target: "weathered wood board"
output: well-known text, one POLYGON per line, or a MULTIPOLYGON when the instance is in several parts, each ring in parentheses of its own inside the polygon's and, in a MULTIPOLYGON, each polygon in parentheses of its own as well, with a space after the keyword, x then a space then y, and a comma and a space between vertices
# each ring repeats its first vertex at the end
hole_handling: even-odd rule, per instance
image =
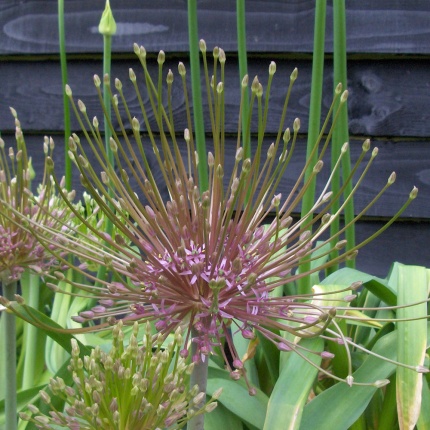
MULTIPOLYGON (((430 51, 428 17, 430 6, 428 0, 348 0, 347 5, 348 35, 348 50, 352 53, 387 53, 426 54, 430 51)), ((165 0, 154 2, 134 0, 115 0, 111 2, 119 28, 113 44, 116 52, 128 52, 134 42, 145 45, 149 51, 163 50, 186 52, 188 48, 186 0, 165 0)), ((250 52, 311 53, 313 40, 314 0, 268 0, 262 1, 248 0, 246 4, 247 14, 247 43, 250 52)), ((12 1, 1 1, 0 9, 0 54, 49 54, 58 52, 57 13, 57 1, 12 1)), ((69 53, 100 52, 102 47, 97 28, 105 1, 67 0, 65 4, 66 20, 67 48, 69 53)), ((200 37, 206 39, 209 47, 216 43, 228 51, 237 50, 235 30, 236 21, 234 0, 204 0, 198 2, 200 37)), ((332 7, 328 1, 327 15, 327 28, 332 35, 332 7)), ((328 53, 332 48, 332 37, 327 35, 326 45, 328 53)))

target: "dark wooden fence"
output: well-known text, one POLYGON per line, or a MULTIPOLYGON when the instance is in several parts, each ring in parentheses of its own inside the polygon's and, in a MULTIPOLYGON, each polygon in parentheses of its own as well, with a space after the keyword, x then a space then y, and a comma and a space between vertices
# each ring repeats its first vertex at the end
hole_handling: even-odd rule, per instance
MULTIPOLYGON (((396 170, 398 180, 358 227, 358 238, 362 240, 382 225, 383 221, 396 212, 414 184, 420 189, 419 196, 403 215, 401 220, 358 254, 357 267, 384 277, 393 261, 430 266, 430 2, 423 0, 347 0, 349 112, 352 156, 358 155, 363 137, 370 137, 380 151, 370 175, 356 198, 357 209, 362 208, 369 199, 385 182, 391 171, 396 170)), ((0 129, 7 145, 13 142, 14 123, 7 107, 13 106, 18 112, 36 168, 40 172, 43 135, 52 135, 57 144, 57 157, 61 166, 63 134, 62 91, 58 50, 57 1, 0 1, 0 129)), ((264 1, 247 1, 247 40, 249 55, 249 72, 265 81, 269 62, 274 59, 278 66, 273 94, 273 120, 269 120, 268 134, 275 132, 281 98, 276 96, 284 91, 292 68, 299 67, 299 79, 295 87, 289 110, 290 123, 297 116, 301 118, 303 132, 295 161, 287 173, 283 189, 287 189, 304 159, 311 72, 314 12, 315 0, 270 0, 264 1)), ((110 0, 119 29, 113 40, 113 75, 127 81, 129 67, 139 68, 131 48, 134 42, 144 45, 153 60, 162 48, 167 54, 167 66, 175 70, 179 59, 186 63, 188 46, 186 0, 145 1, 141 0, 110 0)), ((105 1, 66 0, 65 4, 69 79, 75 95, 85 101, 89 112, 99 112, 92 80, 93 73, 102 74, 101 58, 102 39, 96 30, 105 1)), ((210 49, 217 44, 227 51, 227 129, 234 133, 237 120, 239 74, 237 62, 235 2, 231 0, 215 1, 199 1, 199 31, 210 49)), ((331 5, 328 9, 326 46, 327 52, 324 109, 331 103, 332 81, 331 51, 332 47, 331 5)), ((177 97, 175 110, 180 130, 183 111, 182 98, 177 97)), ((130 97, 131 107, 137 103, 130 97)))

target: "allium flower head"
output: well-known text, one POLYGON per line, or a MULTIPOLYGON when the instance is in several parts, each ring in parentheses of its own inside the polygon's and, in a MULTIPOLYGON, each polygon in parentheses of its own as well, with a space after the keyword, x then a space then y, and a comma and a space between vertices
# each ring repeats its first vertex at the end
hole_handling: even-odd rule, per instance
MULTIPOLYGON (((57 219, 64 218, 66 210, 71 215, 63 201, 55 196, 55 188, 45 170, 42 184, 38 188, 36 196, 31 194, 31 184, 34 174, 30 158, 28 158, 23 134, 15 110, 11 109, 15 122, 16 149, 10 147, 6 152, 4 140, 0 138, 0 272, 1 282, 7 283, 18 280, 25 269, 29 268, 37 272, 41 272, 52 266, 56 260, 44 247, 31 232, 26 229, 26 225, 30 220, 37 224, 49 226, 53 228, 62 228, 57 219)), ((51 156, 54 145, 52 139, 45 138, 43 149, 46 157, 51 156)))
MULTIPOLYGON (((74 318, 80 323, 107 321, 102 327, 120 320, 129 325, 137 321, 152 321, 161 335, 166 336, 185 325, 185 343, 180 355, 187 356, 192 346, 194 362, 204 361, 215 351, 223 355, 234 379, 244 374, 243 363, 233 344, 232 332, 252 340, 258 331, 282 350, 297 350, 295 337, 319 336, 328 327, 335 316, 337 306, 347 305, 352 298, 351 289, 339 292, 333 301, 323 301, 325 292, 306 295, 283 295, 282 286, 355 256, 361 245, 344 251, 343 228, 334 237, 326 238, 330 224, 341 216, 346 201, 341 199, 345 185, 357 174, 351 198, 377 154, 377 149, 372 150, 362 174, 357 170, 370 148, 370 141, 364 141, 362 154, 338 193, 331 193, 332 172, 310 211, 298 220, 294 218, 306 189, 323 168, 322 158, 330 140, 332 128, 321 130, 329 137, 315 146, 318 156, 310 176, 305 178, 308 162, 287 195, 281 195, 278 188, 293 154, 301 121, 294 120, 292 130, 284 128, 288 101, 298 70, 292 72, 277 135, 271 142, 265 136, 269 96, 256 76, 251 85, 250 113, 242 129, 243 107, 249 77, 243 78, 235 156, 227 169, 224 97, 226 89, 224 79, 225 53, 217 47, 214 51, 214 75, 209 78, 205 45, 201 43, 204 62, 213 147, 206 160, 197 157, 187 91, 185 66, 180 63, 178 68, 185 101, 187 129, 179 136, 175 133, 172 97, 175 76, 170 69, 167 74, 167 92, 163 91, 163 74, 164 52, 158 56, 159 80, 154 83, 147 69, 145 48, 135 45, 135 51, 143 67, 147 103, 134 71, 130 69, 129 75, 141 111, 134 116, 126 102, 121 80, 114 80, 117 94, 113 94, 108 76, 104 77, 112 103, 116 127, 111 124, 113 136, 110 142, 116 165, 111 165, 101 137, 98 118, 89 119, 83 101, 74 102, 71 88, 66 88, 89 145, 85 147, 74 133, 69 142, 70 154, 81 174, 81 182, 116 228, 117 234, 109 234, 90 226, 92 239, 71 236, 65 239, 84 263, 76 268, 94 281, 94 285, 75 284, 81 292, 97 299, 98 305, 74 318), (87 271, 89 260, 93 266, 104 265, 110 270, 112 277, 100 279, 87 271), (199 172, 198 163, 207 163, 208 187, 204 187, 199 172), (312 262, 310 270, 298 271, 301 262, 312 262), (155 117, 158 130, 152 130, 149 119, 155 117), (334 250, 339 252, 335 258, 325 258, 334 250), (339 201, 339 209, 330 214, 330 209, 339 201), (89 161, 87 153, 92 153, 97 162, 89 161), (254 119, 257 125, 256 134, 251 133, 254 119), (251 146, 256 149, 251 155, 248 150, 251 146), (145 137, 140 125, 145 124, 145 137), (152 156, 156 166, 150 164, 152 156)), ((343 105, 348 95, 338 87, 335 95, 343 105)), ((349 150, 346 143, 341 150, 335 171, 349 150)), ((333 329, 332 340, 346 343, 342 334, 333 329)), ((101 79, 95 75, 94 83, 102 101, 101 79)), ((276 68, 271 62, 267 87, 269 88, 276 68)), ((393 174, 384 189, 394 182, 393 174)), ((367 205, 368 209, 379 195, 367 205)))
POLYGON ((164 347, 161 336, 153 349, 151 329, 147 323, 142 346, 138 338, 139 325, 135 322, 131 335, 127 340, 121 320, 113 329, 113 344, 111 350, 106 353, 98 347, 92 350, 90 356, 80 357, 80 349, 75 339, 72 340, 72 357, 68 368, 73 376, 74 386, 67 386, 61 377, 52 378, 48 386, 51 394, 41 391, 41 399, 52 408, 49 416, 43 414, 34 406, 30 404, 28 412, 20 414, 21 419, 32 422, 40 429, 62 428, 81 430, 96 430, 100 429, 115 430, 140 429, 144 430, 161 429, 180 429, 193 417, 213 410, 217 405, 216 401, 222 390, 217 391, 212 398, 201 407, 197 406, 206 395, 200 392, 198 386, 188 387, 189 374, 193 371, 194 363, 186 364, 184 359, 179 357, 179 350, 183 339, 179 328, 175 333, 173 342, 164 347), (64 400, 66 405, 63 413, 56 410, 51 401, 51 395, 64 400))

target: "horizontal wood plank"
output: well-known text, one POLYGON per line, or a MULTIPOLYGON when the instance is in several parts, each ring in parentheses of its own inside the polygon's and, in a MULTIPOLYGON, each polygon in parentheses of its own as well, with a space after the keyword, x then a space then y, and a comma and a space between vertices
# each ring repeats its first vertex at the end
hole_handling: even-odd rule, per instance
MULTIPOLYGON (((348 87, 350 94, 348 102, 350 131, 353 135, 403 137, 430 137, 430 70, 426 61, 379 60, 375 61, 350 61, 348 67, 348 87)), ((52 131, 61 130, 63 126, 61 73, 59 63, 55 61, 37 61, 33 62, 3 62, 0 66, 0 131, 13 129, 13 124, 8 113, 8 107, 13 106, 18 112, 24 129, 35 131, 47 130, 52 131)), ((295 117, 300 117, 303 131, 307 130, 311 75, 311 62, 303 60, 278 60, 271 95, 271 106, 267 128, 268 133, 276 133, 290 74, 295 66, 299 68, 299 74, 290 101, 287 123, 291 124, 295 117)), ((76 99, 80 98, 85 102, 89 116, 100 115, 100 108, 93 82, 93 73, 102 73, 101 63, 97 61, 71 61, 69 65, 69 81, 76 99)), ((238 68, 236 60, 228 57, 226 65, 225 93, 226 109, 226 130, 230 132, 237 130, 237 116, 240 101, 238 68)), ((128 69, 132 66, 143 83, 141 67, 137 60, 118 60, 113 63, 112 76, 122 79, 125 94, 132 112, 138 116, 138 102, 128 78, 128 69)), ((181 131, 185 126, 184 100, 181 82, 177 72, 178 60, 168 56, 164 71, 172 69, 176 77, 173 86, 173 103, 176 128, 181 131)), ((250 60, 249 71, 251 78, 257 75, 265 87, 270 59, 250 60)), ((327 62, 325 73, 323 111, 327 112, 332 99, 332 66, 327 62)), ((149 66, 153 77, 158 73, 155 59, 149 59, 149 66)), ((210 126, 206 108, 206 128, 210 126)), ((151 126, 155 125, 154 118, 150 116, 151 126)), ((147 96, 142 88, 143 97, 147 96)))
MULTIPOLYGON (((348 53, 430 54, 428 22, 430 3, 426 0, 348 0, 347 9, 348 53)), ((142 2, 138 0, 121 0, 121 2, 111 2, 118 27, 112 46, 115 52, 128 52, 134 42, 145 45, 148 51, 156 52, 161 49, 185 53, 188 49, 187 16, 187 2, 183 0, 164 0, 160 2, 142 2)), ((268 0, 262 1, 250 0, 246 2, 247 16, 247 43, 249 52, 311 53, 313 44, 314 0, 268 0)), ((24 0, 19 2, 8 0, 0 3, 0 54, 54 54, 58 52, 57 11, 57 1, 24 0)), ((81 0, 67 0, 65 4, 67 45, 67 53, 85 53, 102 52, 102 41, 97 29, 104 3, 81 0)), ((211 1, 206 0, 198 2, 200 37, 205 38, 209 46, 220 45, 229 51, 236 51, 236 29, 235 2, 228 0, 211 1)), ((332 9, 330 1, 328 6, 326 48, 329 53, 332 49, 332 9)))
MULTIPOLYGON (((402 215, 402 219, 430 219, 430 171, 428 157, 423 157, 424 148, 421 143, 404 142, 394 143, 382 141, 374 141, 373 146, 378 146, 379 152, 368 173, 355 194, 355 202, 356 214, 364 209, 375 196, 385 185, 390 174, 395 171, 397 175, 397 180, 383 195, 374 206, 368 210, 366 216, 372 218, 388 218, 395 214, 407 199, 414 185, 419 188, 418 196, 402 215)), ((304 139, 300 139, 297 144, 291 161, 277 190, 285 199, 292 189, 304 166, 306 150, 306 143, 304 139)), ((32 157, 35 170, 40 175, 36 177, 35 184, 42 174, 43 170, 43 154, 42 150, 43 136, 26 135, 26 139, 29 153, 32 157)), ((162 186, 162 177, 155 157, 152 152, 148 138, 143 135, 143 141, 149 147, 147 152, 150 167, 166 198, 168 196, 166 188, 162 186)), ((56 143, 55 158, 56 173, 60 178, 64 173, 64 165, 63 136, 53 136, 56 143)), ((230 139, 226 144, 225 154, 226 159, 225 178, 227 183, 234 161, 236 143, 234 139, 230 139)), ((329 157, 325 157, 325 165, 317 180, 317 191, 322 192, 323 187, 327 181, 330 171, 330 164, 329 157)), ((362 141, 352 140, 350 147, 351 160, 354 164, 361 152, 362 141)), ((73 173, 73 188, 77 190, 78 196, 82 195, 83 189, 80 184, 78 172, 74 168, 73 173)), ((92 165, 96 171, 101 170, 95 158, 89 150, 88 155, 92 165)), ((10 135, 3 135, 7 147, 14 145, 14 137, 10 135)), ((363 171, 366 163, 362 163, 357 172, 355 181, 363 171)), ((134 180, 129 181, 137 194, 141 194, 134 180)), ((182 155, 186 157, 185 142, 181 147, 182 155)), ((270 140, 264 146, 263 154, 265 154, 270 140)), ((208 141, 208 151, 213 149, 208 141)), ((301 208, 297 207, 293 212, 297 213, 301 208)))

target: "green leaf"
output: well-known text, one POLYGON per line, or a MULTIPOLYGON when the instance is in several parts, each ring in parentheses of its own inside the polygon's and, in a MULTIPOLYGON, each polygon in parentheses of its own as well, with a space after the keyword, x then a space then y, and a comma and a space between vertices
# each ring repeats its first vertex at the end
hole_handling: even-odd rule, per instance
MULTIPOLYGON (((425 356, 427 336, 427 305, 425 301, 427 299, 430 279, 430 271, 424 267, 414 266, 408 266, 396 263, 390 277, 390 283, 396 284, 399 306, 404 306, 397 310, 397 319, 415 319, 410 321, 398 321, 397 326, 398 341, 397 346, 397 353, 398 361, 413 367, 423 365, 425 356), (424 302, 413 306, 407 306, 418 302, 424 302)), ((412 430, 416 425, 420 412, 421 406, 422 384, 423 374, 404 367, 398 367, 396 380, 397 386, 397 407, 400 429, 407 429, 412 430)))
MULTIPOLYGON (((265 430, 278 429, 299 429, 303 408, 306 402, 311 388, 318 373, 318 369, 294 352, 290 352, 291 356, 283 367, 278 380, 270 397, 264 427, 265 430)), ((322 358, 317 354, 323 351, 324 344, 321 338, 312 338, 310 339, 301 339, 300 345, 318 353, 303 352, 308 359, 319 366, 322 358)))
MULTIPOLYGON (((300 430, 344 430, 349 428, 360 416, 366 408, 377 388, 373 386, 362 386, 354 385, 351 387, 344 383, 338 383, 321 393, 304 407, 300 430)), ((370 355, 353 375, 355 382, 371 382, 387 378, 395 371, 396 366, 393 364, 370 355)), ((396 350, 397 336, 395 332, 385 336, 378 341, 373 350, 376 353, 391 359, 396 359, 396 350)))
MULTIPOLYGON (((71 339, 75 337, 72 334, 58 330, 64 330, 62 327, 46 315, 36 309, 33 308, 26 305, 21 305, 16 302, 11 302, 10 307, 17 316, 30 323, 35 325, 45 332, 48 336, 56 342, 69 353, 71 352, 71 339)), ((91 348, 87 347, 77 340, 80 350, 80 356, 90 355, 91 351, 91 348)))
POLYGON ((208 382, 207 387, 207 394, 212 395, 218 388, 223 387, 223 391, 218 401, 235 415, 239 417, 250 429, 263 429, 264 422, 266 414, 268 399, 266 395, 261 391, 257 389, 256 396, 250 396, 245 383, 242 379, 238 381, 232 380, 227 371, 215 367, 209 366, 208 382))
MULTIPOLYGON (((417 423, 417 430, 426 430, 430 428, 430 407, 422 407, 420 413, 417 423)), ((426 379, 423 377, 422 398, 422 405, 430 405, 430 390, 426 379)))
POLYGON ((225 407, 219 402, 217 408, 213 411, 209 413, 205 414, 204 426, 204 430, 213 430, 226 429, 243 430, 243 425, 241 420, 229 410, 225 407))
POLYGON ((358 281, 363 282, 363 286, 388 305, 395 306, 397 301, 396 294, 387 281, 385 280, 351 268, 343 268, 329 275, 322 283, 344 285, 346 286, 358 281))

